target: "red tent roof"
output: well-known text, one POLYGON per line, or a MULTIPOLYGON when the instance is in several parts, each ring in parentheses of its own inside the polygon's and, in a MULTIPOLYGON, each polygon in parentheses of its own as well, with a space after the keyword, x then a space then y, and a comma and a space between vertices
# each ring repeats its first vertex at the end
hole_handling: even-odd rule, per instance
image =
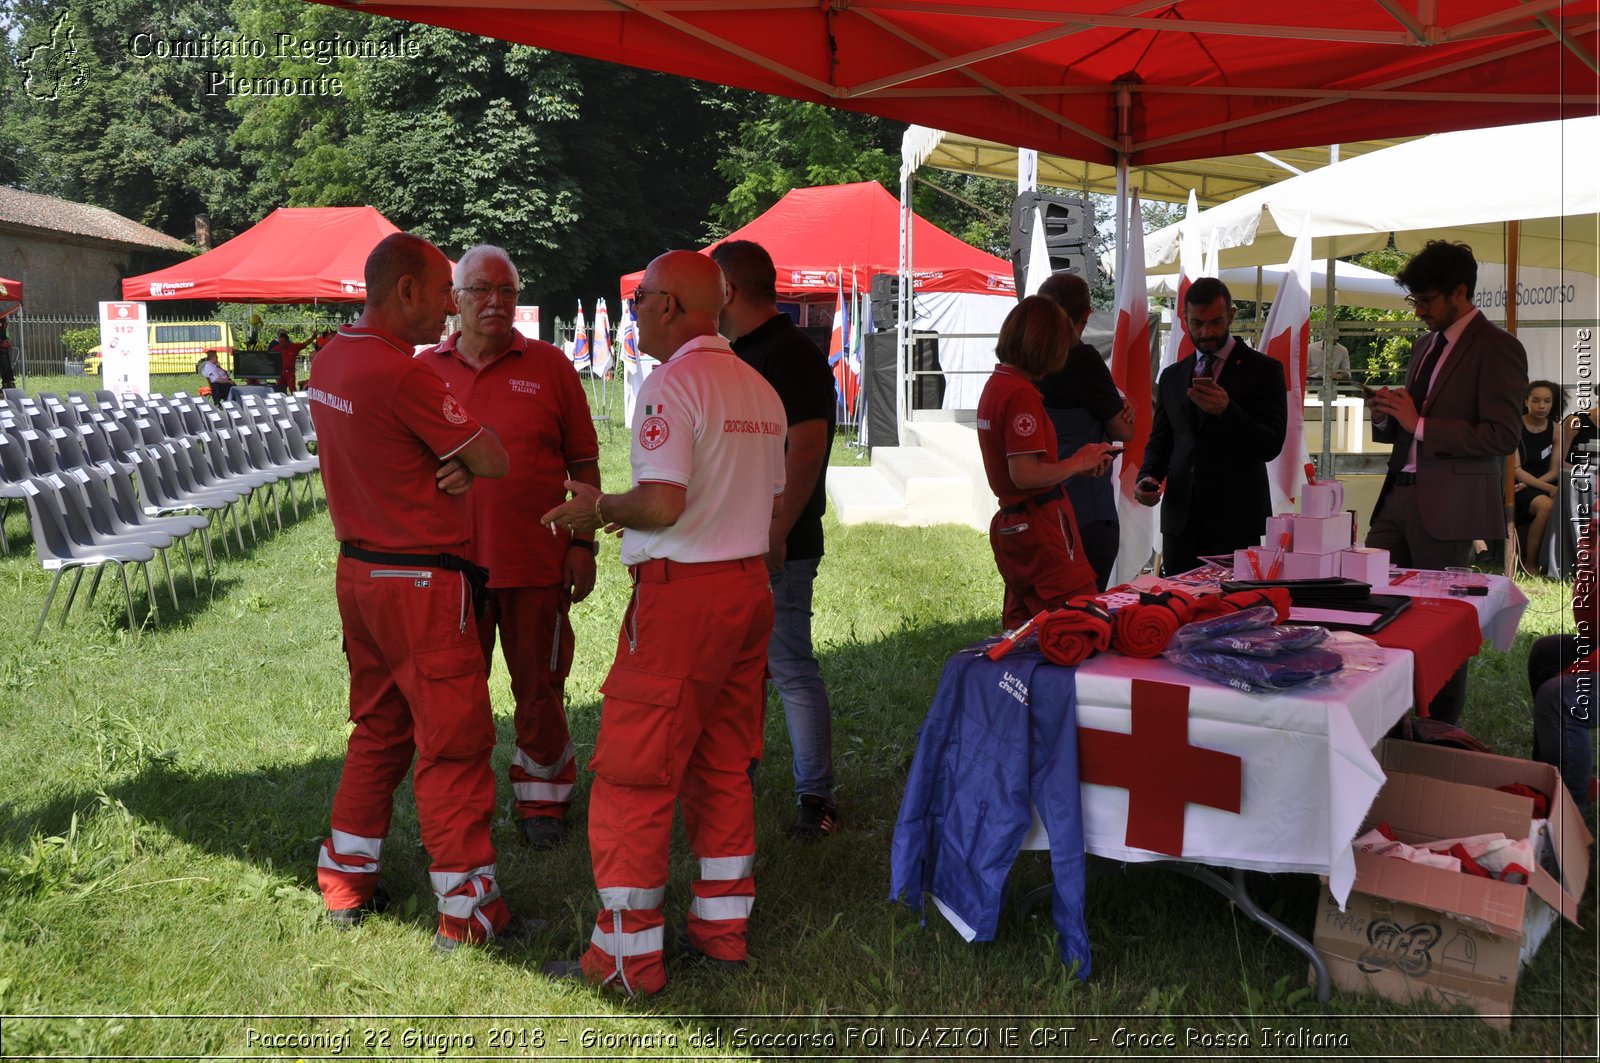
MULTIPOLYGON (((777 267, 777 289, 780 295, 833 294, 842 286, 847 293, 853 290, 866 290, 874 273, 897 273, 899 257, 899 202, 877 182, 866 182, 791 190, 765 213, 725 238, 751 240, 765 247, 777 267)), ((913 244, 916 289, 921 292, 981 292, 1010 295, 1015 292, 1011 263, 970 246, 926 220, 913 215, 913 244)), ((622 277, 622 297, 629 297, 643 276, 642 271, 622 277)))
POLYGON ((279 208, 252 228, 210 251, 172 267, 123 280, 123 298, 133 300, 196 299, 242 302, 298 303, 321 301, 361 301, 365 299, 364 263, 372 249, 382 238, 399 230, 375 208, 365 207, 279 208))
POLYGON ((707 0, 678 3, 608 3, 591 0, 323 0, 339 6, 855 110, 1084 160, 1113 163, 1120 153, 1133 165, 1581 116, 1594 112, 1600 32, 1594 0, 1452 0, 1448 3, 1370 0, 1275 5, 1237 0, 986 0, 707 0))

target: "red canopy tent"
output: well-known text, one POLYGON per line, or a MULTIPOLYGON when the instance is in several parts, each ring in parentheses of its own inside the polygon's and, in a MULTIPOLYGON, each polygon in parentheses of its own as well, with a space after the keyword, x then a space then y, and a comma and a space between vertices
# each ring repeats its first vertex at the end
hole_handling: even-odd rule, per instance
MULTIPOLYGON (((777 291, 785 299, 812 296, 832 300, 841 287, 845 293, 867 290, 873 273, 898 273, 900 202, 875 181, 791 190, 765 213, 725 238, 750 240, 762 245, 771 255, 778 270, 777 291)), ((1015 294, 1011 262, 978 250, 913 214, 917 269, 914 274, 918 292, 976 292, 992 294, 1015 294)), ((629 299, 643 276, 642 271, 621 277, 621 296, 629 299)))
POLYGON ((19 310, 22 300, 22 287, 21 282, 0 277, 0 320, 19 310))
POLYGON ((1600 18, 1592 0, 1346 0, 1297 5, 1248 3, 1238 0, 994 0, 703 0, 699 2, 567 0, 326 0, 339 6, 855 110, 1083 160, 1133 165, 1570 117, 1595 113, 1600 18))
POLYGON ((282 303, 363 301, 365 297, 364 263, 375 244, 399 229, 373 207, 280 208, 242 234, 212 250, 180 264, 123 280, 123 298, 133 300, 200 299, 220 301, 282 303))

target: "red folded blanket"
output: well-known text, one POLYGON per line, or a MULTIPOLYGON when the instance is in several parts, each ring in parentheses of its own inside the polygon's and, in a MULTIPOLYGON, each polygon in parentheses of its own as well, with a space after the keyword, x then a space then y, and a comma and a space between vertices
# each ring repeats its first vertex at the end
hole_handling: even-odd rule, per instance
POLYGON ((1118 651, 1129 656, 1141 658, 1154 658, 1164 650, 1179 627, 1186 621, 1189 608, 1185 602, 1170 593, 1156 594, 1141 594, 1139 604, 1125 606, 1116 613, 1113 635, 1113 644, 1118 651))
POLYGON ((1195 598, 1191 607, 1189 622, 1198 622, 1236 611, 1235 606, 1220 595, 1203 595, 1195 598))
POLYGON ((1093 598, 1079 598, 1052 612, 1038 625, 1037 636, 1041 652, 1054 664, 1071 667, 1079 664, 1094 653, 1109 648, 1111 644, 1113 621, 1111 614, 1093 598))
POLYGON ((1239 611, 1263 605, 1270 605, 1277 610, 1277 622, 1282 623, 1288 621, 1291 602, 1291 596, 1288 588, 1276 587, 1237 592, 1224 596, 1224 600, 1231 604, 1239 611))

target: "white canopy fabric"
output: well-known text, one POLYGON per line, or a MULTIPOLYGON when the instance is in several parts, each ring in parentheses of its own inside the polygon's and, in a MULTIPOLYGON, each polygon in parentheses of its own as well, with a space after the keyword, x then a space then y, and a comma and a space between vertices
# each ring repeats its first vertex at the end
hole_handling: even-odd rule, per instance
MULTIPOLYGON (((1338 261, 1335 265, 1335 300, 1338 305, 1393 310, 1405 310, 1404 292, 1389 275, 1348 262, 1338 261)), ((1220 271, 1218 276, 1229 288, 1235 300, 1254 300, 1258 267, 1235 267, 1220 271)), ((1147 290, 1152 297, 1176 297, 1180 275, 1175 271, 1158 275, 1146 274, 1147 290)), ((1279 287, 1289 268, 1285 263, 1261 267, 1262 297, 1268 301, 1276 298, 1279 287)), ((1314 261, 1311 265, 1311 305, 1324 305, 1326 301, 1326 263, 1314 261)))
MULTIPOLYGON (((1480 261, 1505 262, 1505 222, 1519 221, 1518 258, 1522 265, 1600 273, 1597 215, 1600 205, 1600 116, 1439 134, 1410 141, 1271 185, 1199 214, 1199 236, 1207 249, 1219 249, 1222 267, 1285 261, 1305 217, 1313 239, 1314 260, 1385 247, 1391 231, 1402 250, 1414 250, 1431 238, 1469 242, 1480 261)), ((1176 260, 1181 226, 1175 224, 1146 235, 1147 267, 1176 260)))

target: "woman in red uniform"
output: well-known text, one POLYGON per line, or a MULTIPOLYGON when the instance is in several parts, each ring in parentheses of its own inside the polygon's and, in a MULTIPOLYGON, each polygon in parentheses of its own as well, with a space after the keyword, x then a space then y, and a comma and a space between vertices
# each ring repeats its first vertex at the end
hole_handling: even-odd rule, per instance
POLYGON ((1105 475, 1119 447, 1106 443, 1087 443, 1068 458, 1056 461, 1056 436, 1035 384, 1045 374, 1059 370, 1078 336, 1068 317, 1051 300, 1032 295, 1019 303, 1002 325, 997 346, 998 365, 984 389, 977 410, 978 437, 988 482, 1001 505, 991 523, 990 538, 998 569, 1005 584, 1004 627, 1015 628, 1042 609, 1055 607, 1076 596, 1096 593, 1095 573, 1081 549, 1073 511, 1061 485, 1071 475, 1105 475))

